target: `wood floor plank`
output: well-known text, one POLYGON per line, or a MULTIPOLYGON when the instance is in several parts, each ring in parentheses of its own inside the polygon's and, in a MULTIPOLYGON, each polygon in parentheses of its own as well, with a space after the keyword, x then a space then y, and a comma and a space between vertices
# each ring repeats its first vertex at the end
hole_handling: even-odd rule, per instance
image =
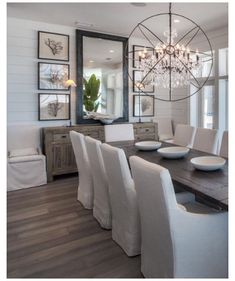
POLYGON ((92 278, 97 277, 112 278, 114 277, 139 278, 143 277, 140 271, 140 256, 129 258, 117 244, 111 238, 111 232, 101 228, 98 223, 93 217, 92 210, 86 210, 77 200, 77 192, 78 178, 75 176, 57 180, 44 186, 8 192, 8 238, 7 242, 8 248, 7 266, 8 278, 92 278))

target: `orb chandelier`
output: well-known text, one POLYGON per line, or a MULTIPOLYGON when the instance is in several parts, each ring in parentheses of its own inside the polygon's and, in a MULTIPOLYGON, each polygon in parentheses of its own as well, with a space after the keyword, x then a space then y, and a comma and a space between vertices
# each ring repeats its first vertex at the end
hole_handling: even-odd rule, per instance
POLYGON ((136 37, 143 43, 142 46, 134 45, 133 50, 128 52, 128 59, 132 61, 133 69, 139 72, 139 79, 135 80, 130 70, 129 77, 133 82, 134 86, 139 92, 148 96, 147 89, 151 86, 155 87, 155 99, 167 101, 177 101, 185 99, 197 93, 205 84, 209 78, 213 67, 213 54, 212 47, 207 35, 200 26, 190 19, 180 14, 172 13, 170 3, 168 13, 157 14, 149 17, 140 22, 132 31, 128 39, 129 43, 135 42, 136 37), (185 89, 192 84, 193 89, 182 96, 182 90, 180 94, 180 89, 185 89), (176 27, 179 27, 179 33, 176 28, 176 27), (176 25, 181 21, 181 25, 176 25), (160 29, 163 25, 163 30, 160 29), (197 45, 199 41, 200 46, 197 45))

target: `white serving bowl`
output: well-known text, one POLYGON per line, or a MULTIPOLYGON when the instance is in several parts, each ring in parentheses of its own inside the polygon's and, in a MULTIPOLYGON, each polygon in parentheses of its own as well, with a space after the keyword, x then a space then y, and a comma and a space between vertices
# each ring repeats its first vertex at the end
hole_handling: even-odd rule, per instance
POLYGON ((114 120, 115 119, 102 118, 104 119, 99 119, 101 123, 106 124, 104 125, 112 124, 114 120))
POLYGON ((158 152, 162 157, 171 159, 175 159, 184 157, 188 153, 190 149, 186 147, 174 146, 170 147, 167 147, 159 149, 158 152))
POLYGON ((192 158, 190 161, 195 168, 200 170, 207 171, 213 171, 219 169, 220 169, 225 165, 226 161, 224 158, 215 156, 202 156, 200 157, 192 158))
POLYGON ((149 151, 158 149, 161 145, 161 142, 151 141, 143 141, 135 143, 136 148, 140 150, 149 151))

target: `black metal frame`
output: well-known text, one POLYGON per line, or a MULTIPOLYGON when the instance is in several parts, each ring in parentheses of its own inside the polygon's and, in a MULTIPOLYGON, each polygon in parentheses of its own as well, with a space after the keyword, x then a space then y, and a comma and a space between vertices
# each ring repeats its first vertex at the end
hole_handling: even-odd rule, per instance
POLYGON ((128 85, 128 58, 127 60, 128 52, 128 38, 119 36, 112 35, 101 33, 93 32, 82 30, 76 30, 76 39, 77 61, 77 79, 76 100, 76 123, 87 123, 89 124, 100 123, 100 121, 91 119, 84 119, 83 116, 83 37, 88 37, 99 38, 114 41, 118 41, 123 43, 123 117, 114 120, 114 122, 128 122, 129 118, 129 108, 128 85))
POLYGON ((152 54, 154 49, 151 47, 144 46, 140 45, 133 45, 132 49, 133 53, 133 60, 132 67, 135 68, 136 68, 135 61, 136 61, 135 57, 135 53, 139 51, 140 50, 136 50, 135 51, 136 47, 140 47, 144 49, 145 48, 146 48, 148 52, 152 52, 152 54))
POLYGON ((57 33, 51 32, 42 31, 38 31, 38 59, 43 59, 47 60, 60 61, 68 62, 69 60, 70 52, 69 47, 70 49, 70 39, 69 35, 57 33), (68 37, 68 54, 67 52, 68 59, 66 60, 56 58, 56 59, 40 57, 40 33, 52 34, 60 36, 68 37))
POLYGON ((68 79, 70 79, 70 65, 68 64, 59 63, 43 62, 38 62, 38 90, 54 91, 68 91, 69 89, 69 87, 64 89, 50 89, 40 88, 40 65, 43 64, 58 65, 64 65, 68 66, 68 79))
POLYGON ((71 95, 66 93, 62 94, 63 93, 38 93, 38 121, 55 121, 66 120, 70 120, 71 118, 71 95), (61 95, 68 96, 69 98, 68 106, 69 108, 69 114, 68 118, 62 119, 41 119, 40 116, 40 96, 42 95, 61 95))
MULTIPOLYGON (((190 43, 200 30, 202 32, 206 39, 208 43, 210 50, 211 55, 210 55, 212 63, 211 66, 209 73, 202 85, 199 84, 197 80, 192 74, 190 71, 190 73, 193 77, 196 82, 201 86, 196 88, 198 89, 193 93, 183 98, 176 99, 172 99, 172 95, 171 90, 172 92, 171 81, 171 69, 169 69, 169 73, 170 77, 169 82, 170 85, 169 90, 169 97, 170 98, 166 99, 159 98, 155 96, 154 98, 158 100, 174 102, 183 100, 188 98, 194 95, 201 90, 206 83, 209 79, 213 68, 213 52, 212 47, 210 41, 208 37, 202 28, 196 23, 192 20, 185 16, 176 13, 172 13, 171 10, 171 3, 169 3, 169 12, 167 13, 162 13, 156 14, 146 18, 136 25, 136 26, 131 32, 128 38, 128 42, 129 41, 132 35, 137 28, 139 28, 139 29, 143 35, 148 41, 152 46, 154 48, 153 44, 152 43, 143 32, 140 26, 145 28, 160 41, 164 43, 160 38, 143 24, 146 21, 154 17, 163 16, 169 16, 169 24, 170 44, 167 46, 172 46, 171 43, 171 37, 172 19, 172 15, 183 18, 189 21, 195 25, 195 27, 188 32, 175 43, 174 45, 175 47, 178 43, 195 29, 197 28, 198 30, 190 40, 187 44, 187 45, 190 43)), ((159 62, 163 59, 165 55, 160 59, 158 60, 156 64, 152 67, 142 80, 142 83, 146 77, 159 62)), ((130 73, 128 71, 128 75, 133 83, 133 79, 130 73)), ((140 92, 146 95, 148 95, 140 89, 139 90, 140 92)), ((133 54, 132 60, 134 60, 134 52, 129 52, 133 54)), ((170 57, 170 65, 171 63, 171 57, 172 55, 168 53, 170 57)), ((198 52, 200 53, 198 54, 203 54, 209 56, 208 54, 198 52)), ((191 81, 190 85, 191 84, 195 86, 191 81)), ((128 60, 130 59, 128 55, 128 60)), ((183 63, 184 67, 187 67, 184 65, 183 63)), ((195 51, 190 51, 193 52, 195 51)))
MULTIPOLYGON (((134 93, 139 93, 139 89, 136 85, 136 72, 142 72, 142 70, 138 70, 137 69, 133 70, 133 89, 132 89, 134 93)), ((147 91, 141 90, 142 93, 153 93, 155 92, 155 88, 154 85, 152 85, 153 89, 152 91, 147 91)))
MULTIPOLYGON (((154 95, 147 95, 141 94, 139 95, 133 95, 133 117, 152 117, 154 116, 155 106, 154 99, 154 95), (141 97, 147 97, 145 96, 150 97, 151 97, 153 101, 153 115, 141 115, 140 112, 140 101, 141 97), (136 99, 139 99, 139 113, 137 116, 135 113, 135 103, 136 99)), ((138 121, 141 122, 141 120, 138 121)))

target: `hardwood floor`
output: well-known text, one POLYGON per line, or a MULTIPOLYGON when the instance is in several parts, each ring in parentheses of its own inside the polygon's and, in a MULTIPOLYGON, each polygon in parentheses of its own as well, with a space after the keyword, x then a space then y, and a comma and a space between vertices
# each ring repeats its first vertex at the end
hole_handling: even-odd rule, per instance
POLYGON ((111 231, 102 229, 92 215, 92 211, 84 209, 80 203, 76 200, 77 190, 77 177, 70 177, 68 178, 58 179, 44 186, 15 191, 8 192, 8 229, 7 233, 8 261, 7 266, 8 278, 21 278, 25 277, 36 278, 90 278, 94 277, 113 278, 141 278, 143 277, 140 271, 140 256, 129 258, 123 251, 111 238, 111 231))

